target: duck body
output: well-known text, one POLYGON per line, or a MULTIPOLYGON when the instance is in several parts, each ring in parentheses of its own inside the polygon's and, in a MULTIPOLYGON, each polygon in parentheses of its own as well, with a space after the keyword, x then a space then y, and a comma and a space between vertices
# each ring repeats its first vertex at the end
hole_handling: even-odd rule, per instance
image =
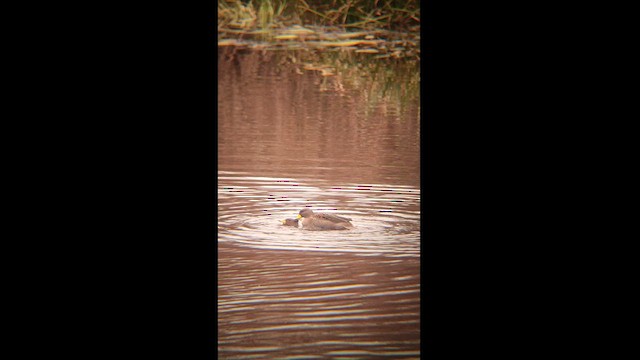
POLYGON ((309 230, 344 230, 353 228, 353 226, 350 222, 352 219, 331 214, 321 213, 314 213, 311 209, 305 208, 299 212, 297 219, 302 219, 302 225, 304 229, 309 230))
POLYGON ((289 226, 298 227, 299 225, 299 221, 296 217, 296 219, 287 218, 289 219, 282 220, 282 225, 289 226))

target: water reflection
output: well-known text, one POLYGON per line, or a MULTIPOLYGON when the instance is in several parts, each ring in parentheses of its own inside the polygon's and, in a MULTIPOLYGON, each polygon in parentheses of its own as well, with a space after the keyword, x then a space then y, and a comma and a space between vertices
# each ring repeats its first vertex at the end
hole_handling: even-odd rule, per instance
POLYGON ((365 99, 372 93, 344 85, 339 78, 324 78, 319 74, 297 72, 276 54, 240 53, 232 57, 222 56, 219 63, 218 170, 218 345, 220 358, 315 358, 387 356, 393 358, 419 358, 420 261, 419 104, 397 106, 383 100, 372 102, 365 99), (295 217, 305 206, 317 211, 343 215, 352 219, 353 229, 334 231, 311 231, 282 225, 281 220, 295 217))

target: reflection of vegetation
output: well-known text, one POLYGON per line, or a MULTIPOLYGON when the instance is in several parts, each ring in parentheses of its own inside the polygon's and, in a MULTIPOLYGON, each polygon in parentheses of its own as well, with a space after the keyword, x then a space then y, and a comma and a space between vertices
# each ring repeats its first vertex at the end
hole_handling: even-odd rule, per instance
POLYGON ((319 89, 323 91, 342 94, 357 98, 357 103, 366 104, 361 110, 368 113, 380 110, 389 115, 401 113, 419 103, 420 89, 420 66, 419 61, 405 58, 401 59, 386 59, 382 61, 368 55, 343 50, 317 51, 283 49, 279 51, 245 51, 239 50, 235 47, 223 47, 220 52, 221 58, 219 64, 225 69, 223 62, 235 57, 241 57, 241 63, 245 63, 249 66, 260 63, 263 68, 269 68, 280 77, 286 76, 295 81, 296 77, 310 74, 317 77, 319 89))
POLYGON ((311 72, 321 77, 320 88, 327 91, 355 91, 360 93, 370 109, 391 106, 400 111, 419 97, 420 27, 420 5, 419 0, 261 0, 218 0, 218 45, 220 49, 227 48, 227 54, 250 49, 268 51, 290 63, 297 74, 311 72))
POLYGON ((396 111, 401 112, 408 107, 411 101, 419 101, 420 91, 420 66, 418 61, 410 60, 390 60, 382 62, 376 59, 364 55, 342 52, 338 53, 327 53, 323 54, 327 62, 334 64, 336 73, 339 80, 350 88, 361 93, 368 106, 367 113, 380 106, 392 106, 396 111))

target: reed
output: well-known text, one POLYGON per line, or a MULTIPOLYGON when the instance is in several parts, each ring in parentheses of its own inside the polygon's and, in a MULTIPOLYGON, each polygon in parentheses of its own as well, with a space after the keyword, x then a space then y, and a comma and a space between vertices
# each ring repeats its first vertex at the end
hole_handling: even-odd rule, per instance
POLYGON ((251 1, 245 5, 239 0, 229 1, 231 0, 220 0, 218 3, 218 31, 225 29, 250 29, 254 27, 257 19, 256 11, 251 1))
POLYGON ((360 94, 366 105, 366 111, 377 111, 380 107, 398 109, 408 108, 408 104, 417 101, 420 95, 420 4, 418 0, 398 1, 392 0, 218 0, 218 46, 233 53, 235 47, 246 47, 279 54, 294 66, 296 73, 314 72, 320 77, 322 89, 342 91, 345 87, 360 94))
POLYGON ((218 26, 229 26, 248 30, 276 28, 286 26, 312 24, 318 26, 338 26, 346 28, 353 28, 366 29, 381 28, 398 31, 409 31, 420 25, 420 0, 397 1, 393 0, 334 0, 330 1, 308 0, 251 0, 247 1, 235 0, 218 0, 218 26))

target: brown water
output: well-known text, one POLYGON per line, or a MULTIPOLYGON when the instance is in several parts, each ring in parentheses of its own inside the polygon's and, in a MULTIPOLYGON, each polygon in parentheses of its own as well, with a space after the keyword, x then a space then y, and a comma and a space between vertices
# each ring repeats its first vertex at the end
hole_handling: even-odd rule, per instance
POLYGON ((337 76, 325 77, 318 72, 304 72, 280 53, 247 51, 233 56, 222 52, 219 59, 218 128, 218 356, 225 359, 267 359, 364 358, 384 356, 391 358, 420 358, 420 275, 419 100, 399 105, 381 98, 371 101, 372 92, 347 83, 337 76), (317 211, 343 215, 352 219, 354 229, 339 231, 310 231, 281 225, 281 220, 295 217, 304 206, 317 211))

